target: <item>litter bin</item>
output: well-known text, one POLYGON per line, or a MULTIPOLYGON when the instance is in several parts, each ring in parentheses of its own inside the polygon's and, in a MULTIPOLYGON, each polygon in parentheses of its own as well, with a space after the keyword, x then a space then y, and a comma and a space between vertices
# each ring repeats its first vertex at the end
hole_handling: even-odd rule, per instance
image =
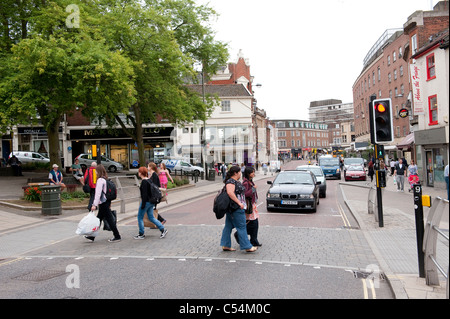
POLYGON ((62 211, 61 210, 61 186, 51 185, 53 186, 43 186, 41 189, 42 215, 61 215, 62 211))
POLYGON ((215 181, 215 177, 216 171, 214 169, 210 169, 208 172, 208 180, 211 181, 215 181))

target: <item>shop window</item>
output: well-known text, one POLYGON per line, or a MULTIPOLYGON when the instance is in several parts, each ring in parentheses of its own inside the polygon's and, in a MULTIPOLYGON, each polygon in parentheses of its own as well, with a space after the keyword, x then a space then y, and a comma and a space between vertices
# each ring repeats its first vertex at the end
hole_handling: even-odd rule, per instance
POLYGON ((429 110, 429 125, 437 125, 438 123, 438 116, 437 99, 437 95, 433 95, 428 98, 429 110))

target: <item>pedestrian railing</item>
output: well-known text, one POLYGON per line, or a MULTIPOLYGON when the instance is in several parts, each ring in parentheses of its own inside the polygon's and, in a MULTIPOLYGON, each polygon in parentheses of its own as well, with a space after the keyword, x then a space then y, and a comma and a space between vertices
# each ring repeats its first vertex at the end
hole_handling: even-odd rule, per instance
MULTIPOLYGON (((379 221, 379 217, 377 211, 378 204, 377 201, 377 188, 374 186, 370 186, 368 196, 368 214, 374 214, 375 220, 377 222, 379 221)), ((382 189, 382 192, 384 192, 384 189, 382 189)))
POLYGON ((433 202, 429 213, 427 219, 424 236, 423 249, 425 255, 425 259, 424 263, 425 267, 425 276, 427 285, 440 285, 438 271, 447 279, 446 290, 446 297, 449 298, 449 289, 448 276, 449 268, 445 271, 444 267, 437 262, 436 254, 438 241, 438 236, 442 236, 444 241, 446 240, 447 246, 448 248, 449 241, 449 237, 439 226, 442 216, 444 212, 448 213, 449 209, 449 201, 436 196, 433 202))
POLYGON ((125 205, 127 201, 132 200, 140 200, 140 194, 139 190, 140 184, 138 179, 136 175, 129 175, 125 176, 116 176, 114 177, 118 195, 118 199, 113 202, 120 202, 120 213, 125 213, 125 205))

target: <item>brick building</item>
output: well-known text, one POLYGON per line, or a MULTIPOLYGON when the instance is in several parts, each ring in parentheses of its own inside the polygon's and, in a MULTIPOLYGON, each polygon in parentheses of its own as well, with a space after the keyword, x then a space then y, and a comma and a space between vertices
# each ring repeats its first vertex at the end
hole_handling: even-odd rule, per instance
POLYGON ((385 146, 386 150, 394 152, 396 148, 395 145, 405 138, 410 132, 409 119, 399 117, 399 110, 403 108, 410 108, 410 101, 407 99, 410 91, 409 81, 408 64, 403 58, 409 44, 409 37, 403 33, 402 29, 387 29, 374 45, 365 58, 363 70, 354 83, 353 88, 354 121, 355 129, 356 142, 370 142, 369 102, 372 95, 374 95, 378 98, 391 98, 392 102, 394 121, 394 141, 391 145, 385 146))

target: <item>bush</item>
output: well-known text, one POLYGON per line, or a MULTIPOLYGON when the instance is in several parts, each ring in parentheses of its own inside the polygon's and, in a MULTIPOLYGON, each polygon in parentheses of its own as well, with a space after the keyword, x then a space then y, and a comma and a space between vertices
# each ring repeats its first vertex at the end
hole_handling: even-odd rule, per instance
POLYGON ((170 189, 173 188, 187 184, 189 184, 189 179, 187 178, 174 178, 174 183, 173 183, 170 181, 168 181, 168 187, 166 188, 170 189))
POLYGON ((36 201, 40 202, 41 200, 41 189, 38 187, 30 187, 26 189, 25 194, 25 200, 32 201, 36 201))

